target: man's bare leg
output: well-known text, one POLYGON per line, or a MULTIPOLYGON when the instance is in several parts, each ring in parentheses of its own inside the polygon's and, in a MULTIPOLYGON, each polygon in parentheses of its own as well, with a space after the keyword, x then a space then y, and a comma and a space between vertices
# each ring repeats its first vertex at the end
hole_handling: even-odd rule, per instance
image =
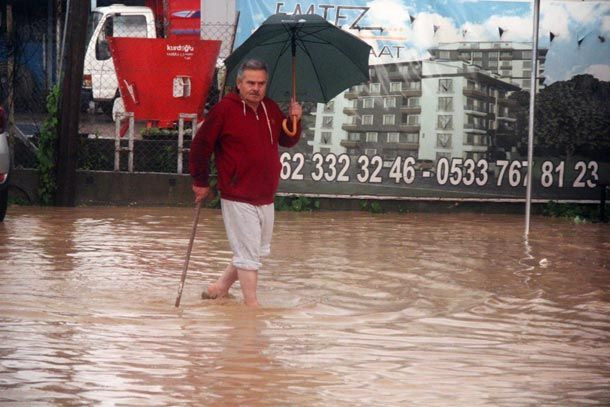
POLYGON ((258 276, 258 270, 253 270, 237 269, 238 275, 244 298, 244 301, 247 306, 255 308, 258 308, 259 306, 256 293, 258 276))
POLYGON ((211 298, 218 298, 223 297, 227 295, 229 290, 233 284, 237 281, 238 277, 238 270, 231 262, 217 281, 209 285, 207 289, 208 296, 211 298))

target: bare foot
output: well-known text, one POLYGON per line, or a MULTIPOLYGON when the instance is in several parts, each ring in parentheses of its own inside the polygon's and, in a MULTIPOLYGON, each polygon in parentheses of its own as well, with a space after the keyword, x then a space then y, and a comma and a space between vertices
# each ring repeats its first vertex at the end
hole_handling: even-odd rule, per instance
POLYGON ((202 291, 202 299, 212 299, 221 298, 227 296, 228 292, 228 290, 224 289, 216 282, 217 283, 210 284, 207 288, 207 290, 202 291))

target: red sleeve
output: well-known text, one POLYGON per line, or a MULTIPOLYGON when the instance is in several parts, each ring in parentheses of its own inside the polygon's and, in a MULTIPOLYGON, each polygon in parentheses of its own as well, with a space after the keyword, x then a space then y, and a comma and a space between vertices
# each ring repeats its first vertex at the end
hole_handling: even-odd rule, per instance
POLYGON ((193 139, 190 149, 189 158, 189 171, 193 181, 193 185, 200 187, 205 187, 209 186, 209 162, 215 146, 216 142, 222 131, 223 125, 223 119, 222 106, 219 104, 212 109, 193 139))

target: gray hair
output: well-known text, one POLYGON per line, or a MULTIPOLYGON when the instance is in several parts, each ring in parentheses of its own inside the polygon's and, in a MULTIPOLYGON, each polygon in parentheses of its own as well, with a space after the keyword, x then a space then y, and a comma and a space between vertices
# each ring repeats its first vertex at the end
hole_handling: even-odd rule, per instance
POLYGON ((262 70, 268 73, 268 69, 267 64, 263 61, 256 59, 248 59, 243 62, 239 68, 237 72, 237 80, 242 80, 245 70, 262 70))

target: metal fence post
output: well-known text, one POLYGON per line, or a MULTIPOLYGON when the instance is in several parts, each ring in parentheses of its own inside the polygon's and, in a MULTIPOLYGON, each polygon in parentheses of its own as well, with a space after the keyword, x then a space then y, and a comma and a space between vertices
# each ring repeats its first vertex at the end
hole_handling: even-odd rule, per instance
POLYGON ((115 116, 115 143, 114 166, 114 171, 120 171, 120 140, 121 118, 121 114, 117 113, 115 116))
POLYGON ((114 167, 114 171, 120 171, 120 153, 123 151, 127 151, 129 155, 128 158, 128 171, 133 173, 133 161, 134 139, 134 117, 133 112, 117 112, 115 115, 115 148, 114 167), (121 147, 121 133, 122 123, 125 118, 129 119, 128 124, 128 147, 121 147))
POLYGON ((180 113, 179 116, 178 141, 177 173, 182 175, 183 171, 183 156, 185 152, 189 152, 191 148, 183 148, 184 140, 184 121, 187 120, 191 122, 191 141, 195 135, 195 131, 197 123, 197 114, 180 113))
POLYGON ((134 158, 134 114, 131 112, 128 113, 129 119, 129 130, 128 153, 128 172, 132 173, 134 169, 133 170, 134 158))

